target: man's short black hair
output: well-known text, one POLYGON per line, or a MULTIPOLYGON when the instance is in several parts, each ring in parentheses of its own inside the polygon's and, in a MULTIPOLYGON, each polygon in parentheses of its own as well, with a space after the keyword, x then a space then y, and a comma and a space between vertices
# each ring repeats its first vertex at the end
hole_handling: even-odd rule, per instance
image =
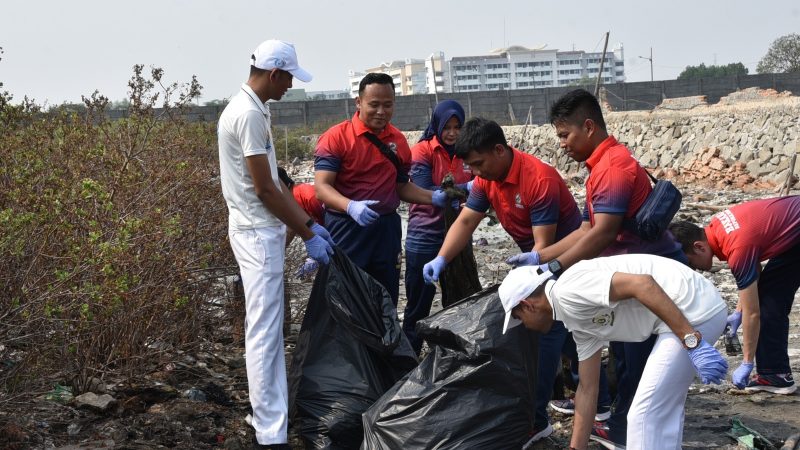
POLYGON ((290 177, 284 168, 280 167, 278 167, 278 172, 279 178, 287 187, 291 189, 295 184, 294 180, 290 177))
POLYGON ((596 97, 589 92, 583 89, 577 89, 567 93, 561 97, 551 106, 550 113, 550 123, 553 125, 562 122, 578 125, 582 125, 586 119, 590 119, 595 122, 600 129, 606 130, 606 126, 600 105, 596 97))
POLYGON ((251 65, 250 68, 250 77, 260 76, 262 74, 269 71, 255 67, 256 66, 251 65))
POLYGON ((694 242, 701 241, 707 241, 704 229, 690 222, 684 221, 677 221, 679 222, 674 222, 669 225, 669 230, 677 241, 681 244, 683 252, 687 254, 694 254, 693 246, 694 242))
POLYGON ((367 85, 374 84, 383 84, 391 86, 394 93, 394 82, 391 76, 387 74, 383 73, 369 73, 363 77, 359 84, 359 96, 362 95, 367 85))
POLYGON ((455 144, 455 154, 460 158, 465 159, 472 150, 479 153, 490 151, 498 144, 508 147, 507 141, 502 129, 496 122, 478 117, 474 117, 466 121, 461 129, 455 144))

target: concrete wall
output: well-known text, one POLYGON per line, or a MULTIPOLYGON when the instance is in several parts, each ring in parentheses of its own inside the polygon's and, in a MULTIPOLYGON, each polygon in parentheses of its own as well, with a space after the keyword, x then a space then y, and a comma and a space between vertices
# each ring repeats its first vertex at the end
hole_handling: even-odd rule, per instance
MULTIPOLYGON (((652 110, 666 98, 706 95, 708 103, 716 103, 723 96, 744 88, 755 87, 800 93, 800 73, 786 74, 751 75, 701 79, 609 84, 603 86, 605 100, 614 111, 652 110)), ((468 93, 439 94, 439 100, 454 99, 463 105, 468 116, 479 116, 495 120, 502 125, 525 124, 530 111, 532 124, 547 124, 548 108, 557 98, 576 87, 561 87, 557 88, 529 89, 468 93)), ((270 105, 273 123, 277 126, 330 125, 351 117, 355 109, 353 99, 293 102, 277 102, 270 105)), ((420 130, 425 128, 436 103, 435 95, 398 96, 392 124, 403 130, 420 130)), ((186 114, 189 121, 215 121, 224 107, 194 107, 186 114)), ((108 111, 111 118, 125 117, 126 110, 108 111)), ((584 87, 593 92, 594 85, 584 87)))

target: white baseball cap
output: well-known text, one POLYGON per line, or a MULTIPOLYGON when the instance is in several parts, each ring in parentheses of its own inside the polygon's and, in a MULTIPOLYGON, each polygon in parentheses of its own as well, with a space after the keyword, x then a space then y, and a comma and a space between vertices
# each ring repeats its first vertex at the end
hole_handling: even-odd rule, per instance
POLYGON ((263 42, 254 50, 250 58, 250 65, 263 70, 279 69, 290 73, 299 80, 304 82, 308 82, 312 80, 312 75, 298 65, 297 55, 293 44, 278 40, 271 39, 263 42))
POLYGON ((518 319, 512 317, 512 310, 523 300, 529 296, 542 284, 547 280, 554 276, 550 271, 540 273, 537 266, 521 266, 510 271, 504 279, 499 288, 498 293, 505 312, 505 319, 503 327, 503 335, 509 329, 523 323, 518 319))

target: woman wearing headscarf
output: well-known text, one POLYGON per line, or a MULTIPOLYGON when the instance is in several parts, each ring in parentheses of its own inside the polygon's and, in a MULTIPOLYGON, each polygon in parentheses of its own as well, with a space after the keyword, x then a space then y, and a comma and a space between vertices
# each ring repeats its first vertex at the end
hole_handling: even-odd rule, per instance
MULTIPOLYGON (((417 353, 421 350, 422 340, 416 336, 415 328, 416 322, 429 314, 436 287, 424 282, 422 271, 424 264, 437 256, 445 235, 444 210, 435 206, 411 204, 405 245, 406 255, 406 271, 405 278, 407 302, 404 314, 403 329, 417 353)), ((455 156, 454 145, 465 119, 464 109, 457 101, 446 100, 439 103, 434 110, 431 120, 418 143, 411 149, 412 157, 410 176, 413 183, 422 188, 430 190, 439 189, 446 174, 452 174, 455 183, 467 189, 467 184, 473 177, 471 170, 461 159, 455 156)), ((443 303, 448 293, 442 291, 443 303)))

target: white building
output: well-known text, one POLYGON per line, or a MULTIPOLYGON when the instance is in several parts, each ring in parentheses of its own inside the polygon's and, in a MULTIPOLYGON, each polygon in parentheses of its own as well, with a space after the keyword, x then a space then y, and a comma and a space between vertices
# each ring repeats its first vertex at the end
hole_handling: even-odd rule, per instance
POLYGON ((449 92, 449 68, 443 52, 431 55, 425 59, 412 59, 398 60, 387 63, 383 63, 376 67, 361 71, 349 71, 349 89, 351 97, 357 97, 360 80, 368 73, 386 73, 393 78, 396 96, 404 95, 425 94, 437 92, 449 92))
MULTIPOLYGON (((487 55, 455 57, 449 61, 452 92, 464 92, 553 87, 565 86, 588 80, 594 81, 600 71, 600 62, 603 52, 589 53, 582 51, 559 51, 555 49, 530 49, 519 45, 496 50, 487 55)), ((602 84, 625 82, 624 67, 624 57, 622 45, 618 44, 612 52, 607 52, 603 68, 602 84)))

